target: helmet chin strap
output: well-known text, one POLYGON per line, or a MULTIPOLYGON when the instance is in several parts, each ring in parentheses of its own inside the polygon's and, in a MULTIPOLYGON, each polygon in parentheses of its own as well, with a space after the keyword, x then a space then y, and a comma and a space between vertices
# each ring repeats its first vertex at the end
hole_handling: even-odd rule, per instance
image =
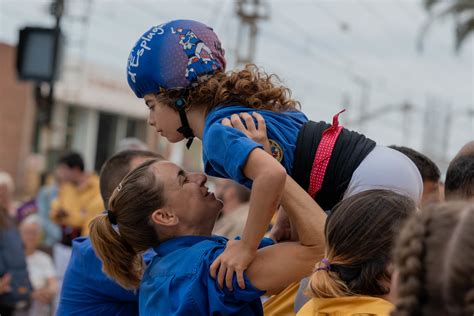
POLYGON ((179 113, 182 126, 177 129, 177 131, 183 135, 184 137, 188 139, 186 144, 186 148, 189 149, 191 146, 195 137, 193 132, 189 125, 189 123, 186 115, 185 106, 185 101, 183 98, 179 98, 175 103, 177 109, 179 113))

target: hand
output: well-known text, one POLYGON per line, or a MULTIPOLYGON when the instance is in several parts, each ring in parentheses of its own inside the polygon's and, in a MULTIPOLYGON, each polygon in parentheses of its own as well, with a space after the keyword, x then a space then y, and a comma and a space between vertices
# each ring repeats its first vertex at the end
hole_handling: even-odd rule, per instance
POLYGON ((43 303, 48 304, 52 302, 54 296, 52 292, 47 288, 44 288, 40 289, 33 291, 32 295, 33 299, 37 300, 43 303))
POLYGON ((11 288, 10 284, 11 280, 11 275, 7 273, 0 278, 0 294, 3 294, 11 292, 11 288))
POLYGON ((58 220, 61 220, 66 218, 70 215, 63 209, 59 209, 56 214, 55 218, 58 220))
POLYGON ((266 126, 264 118, 257 112, 253 112, 251 117, 248 113, 232 114, 230 121, 227 117, 221 121, 221 125, 232 127, 237 129, 244 133, 247 137, 260 144, 263 145, 264 149, 267 153, 271 154, 271 147, 268 138, 266 130, 266 126), (256 126, 252 116, 257 120, 258 126, 256 126), (241 118, 245 120, 245 125, 242 123, 241 118))
POLYGON ((234 272, 236 273, 238 285, 241 289, 245 289, 245 284, 243 274, 253 260, 256 254, 256 249, 251 249, 243 240, 229 240, 223 253, 217 257, 210 267, 210 273, 212 278, 216 279, 217 270, 218 272, 217 279, 219 287, 222 289, 224 285, 224 277, 225 279, 225 283, 228 289, 232 291, 233 287, 232 285, 234 272))

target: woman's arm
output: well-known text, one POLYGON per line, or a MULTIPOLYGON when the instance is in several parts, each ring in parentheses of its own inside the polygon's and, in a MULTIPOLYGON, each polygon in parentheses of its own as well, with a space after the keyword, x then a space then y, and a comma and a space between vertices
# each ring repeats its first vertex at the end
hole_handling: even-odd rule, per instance
POLYGON ((256 257, 246 271, 246 273, 252 284, 259 289, 266 291, 270 294, 274 294, 279 292, 291 283, 299 280, 306 276, 310 275, 314 267, 315 263, 323 258, 325 245, 324 230, 326 215, 320 207, 291 177, 287 176, 285 188, 282 199, 282 203, 292 223, 298 232, 300 238, 299 242, 292 242, 282 243, 264 248, 258 251, 256 257))

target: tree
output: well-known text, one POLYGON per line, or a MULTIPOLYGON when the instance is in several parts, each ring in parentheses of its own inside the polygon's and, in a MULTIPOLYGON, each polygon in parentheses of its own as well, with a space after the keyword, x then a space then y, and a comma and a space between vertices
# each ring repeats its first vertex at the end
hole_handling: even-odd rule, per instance
POLYGON ((420 49, 422 49, 422 41, 425 34, 433 21, 450 16, 454 18, 455 22, 455 49, 457 53, 468 36, 474 32, 474 0, 423 0, 423 5, 430 15, 429 19, 422 28, 419 44, 420 49))

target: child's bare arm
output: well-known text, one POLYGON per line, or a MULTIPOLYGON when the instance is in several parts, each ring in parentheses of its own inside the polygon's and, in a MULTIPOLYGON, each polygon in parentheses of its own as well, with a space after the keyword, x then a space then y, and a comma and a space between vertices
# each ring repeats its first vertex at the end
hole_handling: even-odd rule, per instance
POLYGON ((228 288, 232 290, 232 278, 235 271, 238 283, 241 288, 245 288, 243 273, 255 257, 258 246, 268 228, 271 219, 280 201, 286 178, 286 171, 276 160, 262 150, 258 148, 251 152, 243 171, 246 177, 253 181, 250 203, 249 213, 241 240, 228 242, 226 249, 214 262, 211 266, 211 275, 217 278, 219 284, 222 288, 225 278, 225 283, 228 288))
POLYGON ((249 213, 242 237, 242 241, 230 241, 227 245, 226 250, 222 255, 217 258, 211 266, 211 275, 217 278, 219 284, 222 288, 224 280, 228 288, 232 289, 232 279, 234 271, 236 272, 238 284, 242 289, 244 286, 243 273, 255 256, 256 250, 269 225, 272 216, 278 205, 284 185, 284 179, 286 175, 285 169, 269 155, 271 151, 266 132, 265 122, 262 116, 255 111, 252 115, 257 121, 257 126, 250 115, 246 113, 237 114, 232 115, 231 119, 224 119, 222 122, 223 125, 236 128, 243 132, 246 136, 263 145, 265 148, 266 153, 259 149, 253 150, 249 156, 243 171, 246 177, 253 180, 252 192, 250 200, 250 206, 249 213), (244 120, 247 126, 242 123, 241 118, 244 120))

